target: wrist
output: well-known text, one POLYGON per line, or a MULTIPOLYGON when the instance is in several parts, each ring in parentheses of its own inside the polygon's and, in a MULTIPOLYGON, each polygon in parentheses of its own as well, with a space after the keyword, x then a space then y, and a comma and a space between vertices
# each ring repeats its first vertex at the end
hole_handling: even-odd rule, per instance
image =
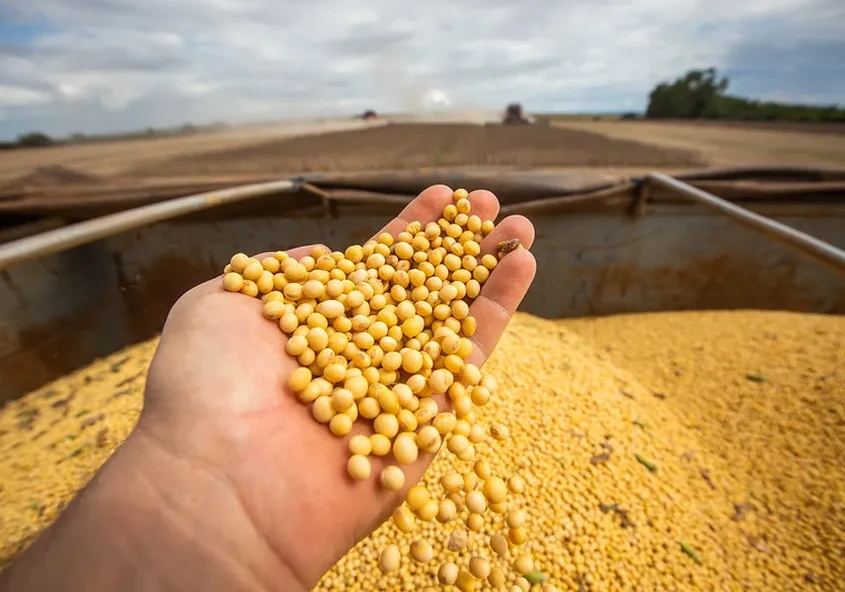
POLYGON ((135 532, 135 550, 152 554, 149 561, 161 565, 166 576, 181 589, 197 587, 197 572, 207 571, 205 590, 243 590, 308 589, 298 584, 285 562, 274 553, 243 506, 239 494, 226 478, 212 467, 205 467, 174 455, 140 424, 128 443, 126 463, 116 484, 117 494, 128 493, 128 487, 143 493, 137 507, 139 516, 130 532, 135 532), (161 546, 151 544, 150 540, 158 542, 161 546))
POLYGON ((271 591, 277 589, 304 591, 308 588, 296 580, 294 573, 271 549, 242 507, 237 492, 219 475, 169 453, 140 425, 62 515, 4 575, 9 590, 37 590, 61 587, 66 590, 148 590, 179 589, 271 591))

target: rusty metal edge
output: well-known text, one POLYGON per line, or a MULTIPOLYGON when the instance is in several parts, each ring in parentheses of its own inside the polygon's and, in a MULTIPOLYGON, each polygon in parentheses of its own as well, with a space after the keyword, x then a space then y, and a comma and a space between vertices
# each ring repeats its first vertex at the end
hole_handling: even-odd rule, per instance
POLYGON ((786 179, 810 181, 845 181, 845 169, 836 167, 799 166, 795 165, 760 165, 758 166, 743 166, 714 168, 690 171, 675 175, 674 178, 684 181, 699 180, 738 180, 761 179, 786 179))
MULTIPOLYGON (((778 224, 773 221, 743 209, 681 180, 654 173, 615 182, 605 182, 574 188, 564 186, 565 175, 508 171, 440 171, 407 171, 390 175, 369 172, 358 175, 341 174, 337 176, 318 174, 222 189, 154 203, 94 218, 0 245, 0 270, 16 264, 154 223, 211 209, 215 207, 283 193, 301 191, 318 197, 322 211, 332 216, 338 203, 404 204, 414 192, 390 191, 374 191, 357 188, 361 181, 379 178, 389 186, 395 183, 403 189, 419 190, 409 185, 429 183, 437 174, 441 182, 472 188, 471 184, 487 181, 524 190, 529 195, 537 193, 539 197, 503 204, 501 213, 546 213, 570 211, 589 205, 626 206, 630 209, 637 201, 644 182, 652 182, 713 206, 730 216, 746 221, 753 215, 756 227, 768 226, 760 220, 778 224)), ((839 267, 841 251, 825 243, 808 246, 810 237, 799 232, 804 238, 796 242, 839 267)), ((754 170, 785 170, 761 167, 754 170)), ((792 167, 796 170, 822 170, 792 167)))
POLYGON ((675 178, 659 173, 649 173, 646 178, 646 182, 669 188, 697 202, 705 205, 770 238, 781 242, 801 251, 841 272, 845 272, 845 251, 801 231, 741 207, 675 178))
POLYGON ((0 270, 27 261, 85 244, 133 229, 196 212, 260 197, 296 190, 302 181, 298 179, 286 179, 202 193, 140 207, 88 220, 0 245, 0 270))
POLYGON ((628 204, 634 199, 634 191, 637 185, 631 182, 623 182, 623 183, 591 192, 557 196, 504 205, 500 210, 500 216, 515 214, 531 214, 558 213, 568 211, 576 211, 582 209, 586 206, 601 204, 607 205, 628 204))
MULTIPOLYGON (((503 204, 532 201, 552 197, 590 193, 628 182, 638 183, 644 176, 610 178, 573 182, 573 178, 586 173, 579 171, 530 171, 514 169, 496 170, 481 167, 470 169, 425 169, 316 173, 301 177, 313 190, 332 192, 338 199, 343 191, 359 191, 373 197, 377 194, 411 196, 429 185, 441 183, 470 190, 484 188, 498 194, 503 204)), ((675 178, 719 194, 732 201, 750 199, 814 199, 820 196, 837 200, 845 196, 845 169, 786 166, 758 166, 698 170, 675 174, 675 178)), ((112 213, 180 197, 186 192, 198 193, 234 187, 246 183, 261 183, 275 180, 271 178, 255 178, 248 181, 237 180, 183 185, 175 184, 148 187, 130 186, 111 188, 78 186, 31 196, 24 201, 10 200, 0 202, 0 215, 61 216, 77 220, 91 218, 84 210, 112 213), (80 215, 73 215, 78 208, 80 215)), ((653 201, 661 201, 661 194, 652 195, 653 201)))

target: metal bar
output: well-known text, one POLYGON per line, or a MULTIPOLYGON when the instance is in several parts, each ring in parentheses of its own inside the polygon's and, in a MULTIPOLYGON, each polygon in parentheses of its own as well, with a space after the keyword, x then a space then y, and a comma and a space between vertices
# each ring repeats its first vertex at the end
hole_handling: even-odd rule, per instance
POLYGON ((735 180, 764 179, 782 179, 787 178, 792 180, 815 181, 828 181, 845 180, 845 169, 838 167, 820 167, 808 166, 777 165, 773 166, 742 166, 700 170, 687 172, 676 175, 674 178, 685 181, 710 180, 735 180))
POLYGON ((631 182, 626 182, 587 193, 575 193, 559 196, 550 196, 539 199, 504 204, 500 209, 499 218, 516 213, 524 214, 553 213, 582 208, 585 204, 598 203, 606 203, 615 204, 618 198, 623 197, 625 202, 630 202, 630 194, 634 186, 631 182))
POLYGON ((35 259, 74 247, 92 242, 143 226, 228 204, 240 202, 281 192, 291 192, 299 186, 300 180, 285 179, 230 188, 197 194, 148 205, 88 220, 0 245, 0 271, 18 263, 35 259))
POLYGON ((845 271, 845 251, 805 233, 761 215, 755 213, 688 184, 660 173, 652 172, 647 175, 646 180, 674 190, 720 212, 746 226, 793 247, 841 271, 845 271))

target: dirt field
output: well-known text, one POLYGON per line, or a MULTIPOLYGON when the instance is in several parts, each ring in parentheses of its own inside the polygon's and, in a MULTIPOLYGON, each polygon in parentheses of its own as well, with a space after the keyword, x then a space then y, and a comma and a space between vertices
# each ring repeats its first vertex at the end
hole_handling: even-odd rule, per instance
POLYGON ((812 123, 784 121, 733 121, 729 122, 723 121, 702 119, 704 120, 664 120, 660 122, 667 126, 679 125, 709 128, 718 127, 729 127, 733 129, 744 129, 762 131, 785 131, 806 134, 839 135, 845 134, 845 123, 839 122, 812 123))
POLYGON ((18 196, 21 187, 44 194, 54 189, 96 187, 99 193, 115 188, 179 187, 215 183, 222 186, 308 172, 479 166, 502 166, 525 169, 565 171, 582 170, 627 176, 657 169, 670 173, 713 166, 753 164, 783 164, 845 166, 845 133, 812 133, 728 124, 598 120, 574 117, 556 118, 551 126, 506 126, 451 123, 366 123, 350 119, 330 119, 235 127, 188 136, 152 138, 0 152, 0 199, 18 196), (37 170, 58 165, 63 169, 37 170))
POLYGON ((777 124, 773 127, 763 124, 724 124, 709 122, 684 123, 676 122, 558 120, 553 123, 553 127, 598 133, 611 138, 637 141, 659 147, 692 150, 697 150, 707 163, 714 166, 758 164, 777 165, 787 164, 800 165, 845 166, 845 127, 832 124, 821 128, 804 124, 777 124))
POLYGON ((577 167, 640 166, 672 167, 695 166, 704 164, 694 151, 660 148, 624 139, 611 139, 603 135, 579 130, 540 126, 489 126, 450 124, 394 124, 352 132, 336 132, 268 142, 173 160, 150 167, 140 167, 128 172, 136 174, 176 175, 229 174, 264 172, 290 173, 324 171, 348 171, 372 169, 400 169, 447 166, 577 167))
POLYGON ((656 124, 663 126, 690 126, 710 128, 716 127, 721 128, 729 127, 734 130, 781 131, 787 131, 805 134, 840 135, 845 134, 845 122, 828 122, 820 123, 781 121, 732 121, 708 119, 693 120, 685 119, 673 119, 645 120, 641 119, 625 120, 619 115, 560 114, 559 114, 536 114, 537 119, 548 121, 555 124, 577 122, 615 122, 634 123, 638 122, 656 124))
POLYGON ((166 137, 59 146, 39 149, 26 149, 0 152, 0 183, 26 175, 36 167, 58 165, 91 175, 106 176, 118 175, 128 168, 148 164, 154 171, 156 162, 166 162, 170 159, 188 154, 194 155, 241 147, 259 142, 302 134, 318 133, 323 131, 350 130, 372 125, 353 120, 326 120, 284 123, 262 126, 251 125, 237 126, 222 131, 202 132, 188 136, 166 137))

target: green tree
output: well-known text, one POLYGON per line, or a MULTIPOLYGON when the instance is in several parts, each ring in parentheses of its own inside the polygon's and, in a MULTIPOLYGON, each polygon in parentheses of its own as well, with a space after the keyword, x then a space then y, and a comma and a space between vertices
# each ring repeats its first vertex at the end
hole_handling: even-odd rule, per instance
POLYGON ((720 77, 714 67, 689 71, 672 83, 664 82, 655 87, 650 94, 646 116, 650 118, 716 118, 734 120, 820 122, 845 122, 845 108, 834 105, 830 106, 814 106, 752 100, 725 94, 730 81, 725 77, 720 77))
POLYGON ((650 94, 646 116, 655 118, 666 117, 695 118, 715 116, 718 101, 727 89, 729 82, 726 77, 719 78, 715 67, 706 69, 692 70, 672 83, 661 83, 650 94))
POLYGON ((41 132, 32 132, 25 134, 18 137, 17 144, 21 147, 43 147, 50 146, 54 143, 51 137, 41 132))

